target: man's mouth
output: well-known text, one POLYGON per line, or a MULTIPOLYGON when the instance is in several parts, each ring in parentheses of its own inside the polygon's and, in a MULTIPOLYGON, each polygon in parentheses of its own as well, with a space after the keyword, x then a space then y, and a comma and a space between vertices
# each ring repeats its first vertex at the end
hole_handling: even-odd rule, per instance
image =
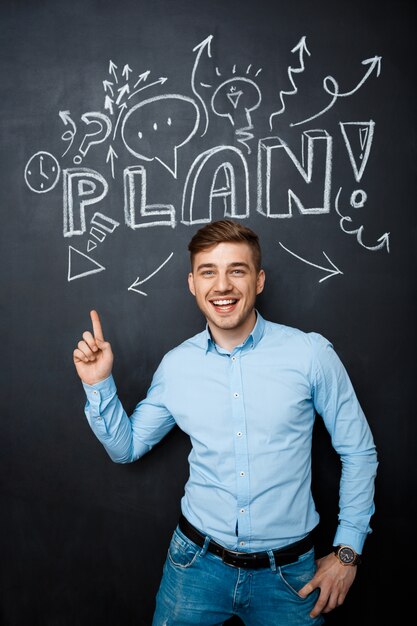
POLYGON ((223 299, 219 299, 211 300, 211 304, 213 305, 217 312, 228 312, 232 310, 237 303, 238 301, 237 299, 227 298, 228 299, 224 298, 223 299))

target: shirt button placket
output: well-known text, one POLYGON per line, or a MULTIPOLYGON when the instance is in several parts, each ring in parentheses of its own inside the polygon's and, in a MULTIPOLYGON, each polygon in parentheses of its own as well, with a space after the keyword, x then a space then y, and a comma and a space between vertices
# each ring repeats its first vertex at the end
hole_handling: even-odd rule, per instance
POLYGON ((246 433, 246 419, 243 395, 241 367, 241 354, 232 354, 230 367, 231 375, 230 381, 232 396, 232 411, 233 423, 235 427, 234 447, 235 451, 235 469, 237 477, 237 503, 238 527, 239 545, 245 545, 250 534, 249 499, 249 483, 248 460, 247 442, 246 433))

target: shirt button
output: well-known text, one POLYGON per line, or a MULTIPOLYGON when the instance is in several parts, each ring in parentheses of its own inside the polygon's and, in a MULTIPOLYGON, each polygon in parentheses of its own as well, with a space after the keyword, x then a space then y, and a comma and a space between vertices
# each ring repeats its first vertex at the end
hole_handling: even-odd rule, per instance
POLYGON ((245 476, 245 472, 243 471, 241 471, 240 474, 241 477, 244 477, 245 476))
POLYGON ((234 362, 236 361, 236 357, 234 356, 230 358, 232 359, 231 360, 234 362))
POLYGON ((245 545, 245 541, 240 541, 240 545, 243 546, 245 545))
POLYGON ((98 393, 97 389, 96 391, 95 389, 93 392, 94 395, 97 395, 98 393))
POLYGON ((241 514, 245 513, 245 509, 243 508, 241 508, 240 511, 241 514))
POLYGON ((239 432, 236 433, 238 437, 240 437, 244 434, 243 433, 239 431, 239 432))
POLYGON ((238 396, 240 395, 236 392, 232 395, 236 398, 240 397, 238 396))

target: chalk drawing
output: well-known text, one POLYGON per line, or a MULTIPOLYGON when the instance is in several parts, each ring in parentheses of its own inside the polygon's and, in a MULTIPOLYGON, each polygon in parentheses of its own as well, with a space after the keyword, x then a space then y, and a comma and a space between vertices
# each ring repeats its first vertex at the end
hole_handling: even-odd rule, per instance
POLYGON ((60 174, 60 167, 58 161, 51 153, 43 151, 39 151, 32 156, 28 161, 25 167, 24 176, 27 186, 36 193, 45 193, 53 189, 57 184, 60 174))
POLYGON ((302 214, 317 214, 328 213, 330 209, 331 175, 332 165, 332 137, 323 129, 304 131, 302 137, 302 157, 300 162, 289 147, 286 142, 278 137, 267 137, 259 140, 258 155, 258 203, 257 210, 265 216, 275 218, 286 218, 292 216, 293 203, 302 214), (277 173, 280 168, 280 161, 289 157, 304 181, 309 185, 313 180, 313 176, 317 169, 323 181, 322 191, 318 206, 307 208, 293 189, 289 188, 287 192, 288 196, 288 209, 283 212, 277 209, 271 196, 271 172, 273 165, 277 173), (320 162, 315 164, 315 160, 320 162))
MULTIPOLYGON (((342 231, 347 234, 356 235, 357 242, 364 248, 370 251, 378 251, 385 248, 388 253, 390 252, 390 233, 386 232, 377 239, 378 244, 370 246, 364 244, 363 239, 364 226, 362 225, 355 229, 349 230, 344 226, 344 222, 352 223, 352 217, 342 215, 339 209, 339 198, 343 187, 340 187, 335 199, 335 209, 337 213, 341 218, 339 223, 342 231)), ((362 207, 366 199, 366 193, 363 203, 358 203, 357 206, 362 207)), ((355 194, 358 194, 356 190, 355 194)), ((351 199, 353 198, 353 193, 351 199)))
POLYGON ((68 282, 100 272, 106 269, 105 267, 82 252, 71 246, 69 246, 68 251, 69 251, 68 258, 68 271, 67 278, 68 282))
POLYGON ((96 145, 104 142, 110 134, 112 127, 112 123, 108 116, 99 112, 89 112, 81 115, 81 119, 86 125, 94 124, 98 125, 99 128, 84 134, 83 138, 79 147, 79 151, 82 156, 78 155, 74 156, 73 163, 78 165, 82 162, 83 156, 84 158, 92 145, 96 145))
POLYGON ((305 40, 307 39, 304 35, 295 47, 291 51, 292 53, 299 52, 299 66, 294 68, 290 66, 288 67, 287 74, 293 88, 289 91, 281 90, 279 95, 281 102, 281 108, 275 112, 271 114, 269 119, 270 129, 272 132, 273 125, 272 121, 274 117, 283 113, 286 108, 284 97, 284 95, 294 95, 299 91, 293 79, 293 74, 303 73, 305 69, 304 54, 312 55, 307 48, 305 40))
POLYGON ((214 113, 219 116, 228 118, 231 124, 235 129, 235 133, 237 140, 245 146, 250 154, 251 150, 247 142, 255 136, 250 132, 253 128, 251 113, 256 110, 260 106, 262 99, 261 91, 255 82, 251 79, 244 77, 232 77, 219 85, 213 94, 211 101, 211 107, 214 113))
POLYGON ((220 199, 222 204, 221 209, 223 216, 233 218, 246 218, 249 214, 249 176, 247 163, 241 151, 233 146, 218 146, 202 153, 195 159, 188 172, 184 187, 182 206, 182 223, 190 224, 206 223, 212 221, 214 200, 220 199), (240 180, 240 184, 236 186, 236 179, 240 180))
POLYGON ((360 181, 364 172, 369 156, 373 139, 375 122, 371 120, 367 122, 339 122, 342 135, 346 145, 349 157, 353 170, 356 182, 360 181), (359 157, 355 156, 355 153, 359 153, 359 157), (358 150, 356 147, 358 144, 358 150))
POLYGON ((207 108, 204 100, 197 89, 196 84, 196 76, 197 70, 201 60, 202 55, 205 54, 211 59, 211 42, 214 35, 209 35, 209 36, 193 48, 193 52, 197 52, 192 71, 191 76, 191 84, 192 90, 200 102, 204 113, 205 119, 205 126, 201 135, 203 137, 206 133, 208 128, 209 122, 209 118, 207 108))
POLYGON ((309 265, 317 268, 327 273, 327 275, 321 278, 318 282, 320 283, 329 278, 336 275, 342 275, 343 273, 331 260, 323 250, 322 253, 327 260, 333 268, 333 269, 319 265, 307 260, 291 251, 280 242, 279 241, 279 245, 290 254, 297 258, 303 262, 309 265))
POLYGON ((75 235, 82 235, 86 230, 85 208, 90 205, 100 202, 108 193, 108 184, 105 178, 97 171, 87 168, 68 168, 63 171, 63 178, 64 182, 63 187, 64 237, 69 237, 75 235))
MULTIPOLYGON (((340 130, 334 138, 322 127, 308 128, 294 138, 301 148, 293 149, 293 138, 275 129, 285 112, 286 118, 300 108, 300 88, 314 59, 303 35, 291 50, 294 62, 287 65, 285 81, 277 96, 266 89, 270 78, 257 63, 228 62, 224 71, 220 52, 214 49, 214 36, 209 34, 187 52, 190 58, 185 83, 192 97, 170 88, 165 94, 167 78, 149 67, 136 72, 132 63, 108 61, 107 74, 99 78, 103 98, 100 110, 88 110, 75 119, 72 107, 64 107, 58 112, 63 128, 59 150, 62 165, 50 152, 38 151, 25 163, 24 178, 29 190, 39 194, 53 190, 62 179, 63 237, 84 236, 87 255, 72 245, 68 249, 68 282, 105 270, 89 254, 107 240, 121 223, 105 215, 109 183, 113 183, 112 204, 123 181, 123 207, 116 207, 125 226, 134 230, 152 227, 176 227, 179 220, 185 225, 203 224, 222 217, 245 221, 250 215, 252 199, 257 212, 268 219, 292 218, 301 215, 319 216, 329 213, 333 207, 331 195, 333 179, 341 173, 333 170, 332 154, 334 139, 347 150, 344 167, 351 168, 357 187, 350 192, 349 208, 357 212, 367 204, 368 197, 362 181, 368 168, 375 128, 375 121, 338 121, 340 130), (181 199, 181 207, 167 202, 166 191, 181 199), (94 169, 85 166, 92 155, 101 163, 94 169), (88 224, 86 211, 94 207, 95 213, 88 224)), ((350 90, 341 90, 335 78, 329 74, 318 85, 320 94, 326 94, 327 105, 312 115, 306 116, 307 100, 298 121, 291 121, 290 128, 306 124, 325 114, 342 98, 353 97, 370 79, 381 75, 382 56, 373 56, 362 61, 362 76, 350 90)), ((367 244, 364 224, 353 229, 353 218, 339 210, 341 186, 333 203, 341 231, 354 236, 363 248, 374 251, 390 248, 390 233, 385 233, 372 245, 367 244)), ((318 282, 342 273, 323 251, 329 265, 313 263, 279 243, 288 254, 326 273, 318 282)), ((127 290, 146 295, 139 287, 161 270, 173 253, 148 277, 136 280, 127 290)), ((188 64, 181 62, 181 73, 188 64)))
POLYGON ((176 223, 174 206, 170 204, 147 204, 147 177, 146 168, 141 165, 128 167, 124 171, 124 205, 125 221, 126 225, 133 229, 165 225, 175 227, 176 223), (139 194, 139 199, 136 198, 139 194))
POLYGON ((189 142, 195 134, 199 124, 200 115, 198 107, 193 99, 179 94, 164 94, 145 100, 134 106, 124 118, 122 126, 122 136, 124 144, 131 154, 147 161, 157 160, 177 179, 177 150, 189 142))
POLYGON ((343 93, 339 93, 339 86, 336 80, 331 76, 327 76, 323 81, 323 87, 327 94, 332 95, 332 100, 327 106, 317 113, 305 119, 295 123, 291 123, 290 126, 296 126, 304 124, 324 114, 333 107, 338 98, 343 97, 348 97, 352 95, 360 89, 374 71, 376 69, 376 76, 379 77, 381 70, 381 63, 382 57, 377 56, 362 61, 362 65, 370 65, 364 76, 356 86, 350 91, 343 93))
POLYGON ((59 111, 59 116, 66 126, 70 127, 63 133, 61 137, 62 140, 68 142, 68 147, 61 156, 65 156, 70 149, 73 143, 75 136, 77 132, 77 126, 72 118, 69 110, 59 111))
POLYGON ((147 296, 148 294, 136 288, 140 285, 141 285, 146 282, 162 269, 165 265, 169 262, 173 255, 173 251, 170 254, 157 269, 145 278, 140 280, 139 276, 135 280, 133 284, 129 287, 128 288, 129 291, 133 291, 144 296, 147 296))

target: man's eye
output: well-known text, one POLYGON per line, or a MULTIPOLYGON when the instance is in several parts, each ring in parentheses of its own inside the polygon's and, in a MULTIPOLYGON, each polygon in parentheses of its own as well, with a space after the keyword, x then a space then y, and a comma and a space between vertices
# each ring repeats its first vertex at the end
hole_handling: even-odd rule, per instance
POLYGON ((240 275, 244 273, 243 270, 239 269, 234 269, 232 273, 236 275, 240 275))
POLYGON ((215 273, 214 272, 210 270, 207 270, 202 273, 203 276, 211 276, 215 273))

